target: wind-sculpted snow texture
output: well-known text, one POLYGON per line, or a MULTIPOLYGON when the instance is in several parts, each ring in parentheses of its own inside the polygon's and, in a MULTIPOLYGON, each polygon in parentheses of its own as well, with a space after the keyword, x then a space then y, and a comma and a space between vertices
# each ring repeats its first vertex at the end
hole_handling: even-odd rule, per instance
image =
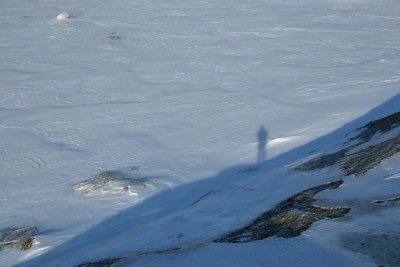
MULTIPOLYGON (((40 230, 29 243, 33 246, 24 252, 14 247, 0 252, 0 266, 52 266, 68 267, 104 259, 115 259, 133 251, 157 251, 206 242, 211 244, 176 255, 168 252, 142 258, 134 263, 140 266, 294 266, 368 266, 373 260, 355 252, 347 252, 336 237, 351 230, 385 232, 392 224, 392 232, 398 228, 397 201, 389 201, 385 204, 370 204, 374 201, 398 196, 399 167, 398 156, 389 149, 384 160, 379 160, 356 180, 333 167, 298 172, 292 168, 322 155, 329 155, 356 143, 357 130, 345 139, 345 135, 376 120, 399 112, 400 34, 399 2, 392 0, 375 1, 335 0, 330 1, 226 0, 182 1, 174 0, 114 1, 16 0, 1 2, 0 10, 0 230, 15 226, 33 226, 40 230), (391 207, 380 210, 380 222, 370 213, 359 220, 355 207, 342 218, 318 221, 300 235, 289 239, 273 237, 246 243, 213 243, 216 238, 244 226, 299 192, 341 178, 345 184, 334 190, 326 190, 315 196, 316 201, 327 199, 327 203, 365 202, 377 207, 391 207), (130 166, 140 166, 140 171, 132 170, 130 166)), ((390 147, 377 145, 396 137, 391 130, 381 135, 384 127, 367 142, 359 145, 360 159, 369 145, 374 146, 374 155, 390 147)), ((348 170, 358 176, 358 170, 348 170)))

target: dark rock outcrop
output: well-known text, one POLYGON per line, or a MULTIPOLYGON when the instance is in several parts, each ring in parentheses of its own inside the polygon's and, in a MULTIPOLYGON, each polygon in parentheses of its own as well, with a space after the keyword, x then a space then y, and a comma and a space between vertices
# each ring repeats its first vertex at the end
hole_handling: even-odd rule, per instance
POLYGON ((346 156, 340 164, 340 168, 344 171, 345 175, 352 175, 359 176, 374 168, 380 164, 383 160, 389 158, 394 155, 400 152, 400 134, 398 136, 383 142, 373 145, 367 147, 359 150, 346 156))
POLYGON ((27 250, 31 248, 35 239, 34 235, 39 231, 36 227, 9 227, 4 229, 0 229, 0 251, 9 248, 17 248, 23 251, 27 250))
POLYGON ((321 156, 321 157, 312 160, 304 163, 294 168, 296 171, 308 171, 325 168, 326 167, 332 166, 336 164, 343 159, 346 155, 346 153, 351 149, 347 148, 346 148, 331 154, 321 156))
MULTIPOLYGON (((399 126, 400 126, 400 112, 398 112, 393 114, 377 120, 369 122, 364 126, 357 129, 353 132, 359 133, 353 137, 349 137, 349 141, 348 142, 355 140, 359 140, 359 143, 364 143, 370 141, 374 135, 375 136, 378 133, 385 133, 399 126)), ((351 135, 353 133, 348 133, 347 137, 351 135)))
POLYGON ((121 265, 124 260, 124 258, 115 258, 111 259, 106 259, 94 262, 91 262, 78 265, 75 267, 116 267, 121 265))
POLYGON ((352 137, 348 138, 346 144, 356 140, 356 143, 338 151, 330 154, 324 155, 295 167, 295 170, 300 171, 308 171, 336 165, 342 170, 346 176, 352 175, 359 176, 367 172, 377 166, 384 160, 400 152, 400 134, 397 134, 396 136, 382 142, 365 147, 366 143, 379 133, 382 134, 386 133, 394 129, 400 125, 400 111, 384 118, 370 122, 366 125, 356 130, 359 133, 352 137))
POLYGON ((244 227, 228 233, 214 240, 214 242, 229 242, 234 243, 249 242, 267 238, 271 236, 283 237, 287 238, 297 236, 310 227, 316 221, 327 218, 335 218, 343 216, 351 210, 347 207, 322 207, 314 205, 315 200, 313 198, 316 194, 324 190, 337 188, 343 183, 342 179, 310 188, 299 193, 280 203, 273 209, 261 215, 251 223, 244 227))
POLYGON ((144 252, 134 252, 129 254, 129 256, 120 257, 116 258, 104 259, 102 260, 85 263, 75 266, 76 267, 115 267, 122 266, 128 262, 130 262, 140 257, 142 257, 152 255, 166 254, 185 251, 197 248, 205 245, 205 243, 200 243, 198 244, 194 244, 191 246, 187 247, 183 246, 164 249, 144 252))
POLYGON ((383 199, 374 200, 372 203, 377 204, 393 204, 400 201, 400 195, 396 195, 398 196, 395 196, 383 199))

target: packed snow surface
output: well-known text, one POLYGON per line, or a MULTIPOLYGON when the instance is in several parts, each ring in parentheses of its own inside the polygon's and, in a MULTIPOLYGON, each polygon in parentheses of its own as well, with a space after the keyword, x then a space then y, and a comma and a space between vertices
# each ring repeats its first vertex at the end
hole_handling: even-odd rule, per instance
MULTIPOLYGON (((352 130, 371 120, 398 110, 400 74, 400 2, 393 0, 374 1, 370 0, 294 1, 229 0, 179 1, 175 0, 113 1, 16 0, 1 2, 0 10, 0 229, 16 226, 38 227, 37 243, 28 251, 7 250, 0 252, 0 265, 71 266, 85 261, 118 256, 132 251, 168 247, 178 244, 202 241, 241 225, 286 197, 333 177, 317 177, 307 179, 305 174, 286 174, 283 167, 321 145, 329 144, 347 132, 336 129, 352 130), (117 178, 104 187, 91 183, 78 187, 105 172, 117 172, 117 178), (131 184, 133 179, 144 179, 150 183, 134 191, 131 184), (206 201, 188 207, 207 193, 206 201), (254 192, 250 198, 242 192, 254 192)), ((192 250, 178 257, 144 258, 137 262, 140 266, 198 266, 213 258, 215 265, 250 266, 295 264, 301 266, 365 266, 370 260, 327 247, 328 242, 317 235, 318 230, 293 241, 279 239, 239 246, 215 245, 192 250)), ((382 170, 386 184, 397 185, 399 178, 398 158, 382 170)), ((369 185, 368 179, 361 184, 369 185)))

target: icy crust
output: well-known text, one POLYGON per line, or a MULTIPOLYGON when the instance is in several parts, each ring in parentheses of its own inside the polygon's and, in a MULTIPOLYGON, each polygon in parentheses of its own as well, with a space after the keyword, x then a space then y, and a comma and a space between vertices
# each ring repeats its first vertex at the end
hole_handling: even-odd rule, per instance
POLYGON ((86 196, 107 195, 119 195, 126 194, 138 197, 144 197, 156 192, 161 191, 178 183, 177 180, 170 177, 163 176, 157 177, 147 174, 141 173, 138 167, 132 167, 128 168, 101 172, 95 175, 91 178, 79 182, 74 185, 75 190, 83 192, 86 196))

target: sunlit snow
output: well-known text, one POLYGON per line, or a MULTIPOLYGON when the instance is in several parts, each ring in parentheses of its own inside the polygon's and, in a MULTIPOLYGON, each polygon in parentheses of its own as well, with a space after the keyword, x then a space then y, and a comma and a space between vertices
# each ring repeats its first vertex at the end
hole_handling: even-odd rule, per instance
MULTIPOLYGON (((400 2, 391 0, 377 1, 334 0, 330 1, 227 0, 181 1, 174 0, 114 1, 15 0, 1 2, 0 10, 0 229, 15 225, 39 227, 40 232, 31 251, 22 252, 10 250, 0 252, 0 266, 72 266, 86 261, 116 256, 138 250, 169 247, 177 244, 203 241, 246 222, 286 197, 335 176, 307 178, 287 171, 284 166, 318 148, 306 144, 331 146, 354 127, 398 109, 398 98, 386 104, 399 93, 400 53, 400 2), (111 171, 125 174, 101 188, 91 180, 98 174, 111 171), (207 201, 188 207, 210 191, 207 201), (344 126, 342 133, 329 135, 344 126), (380 106, 379 112, 368 113, 380 106)), ((353 254, 340 248, 328 249, 329 237, 316 235, 316 231, 295 240, 269 240, 259 245, 201 247, 182 255, 142 259, 137 266, 266 266, 271 261, 273 266, 291 266, 367 266, 372 262, 366 257, 353 254)), ((399 180, 399 170, 385 164, 383 180, 395 188, 399 180)), ((398 164, 398 157, 391 164, 398 164)))

